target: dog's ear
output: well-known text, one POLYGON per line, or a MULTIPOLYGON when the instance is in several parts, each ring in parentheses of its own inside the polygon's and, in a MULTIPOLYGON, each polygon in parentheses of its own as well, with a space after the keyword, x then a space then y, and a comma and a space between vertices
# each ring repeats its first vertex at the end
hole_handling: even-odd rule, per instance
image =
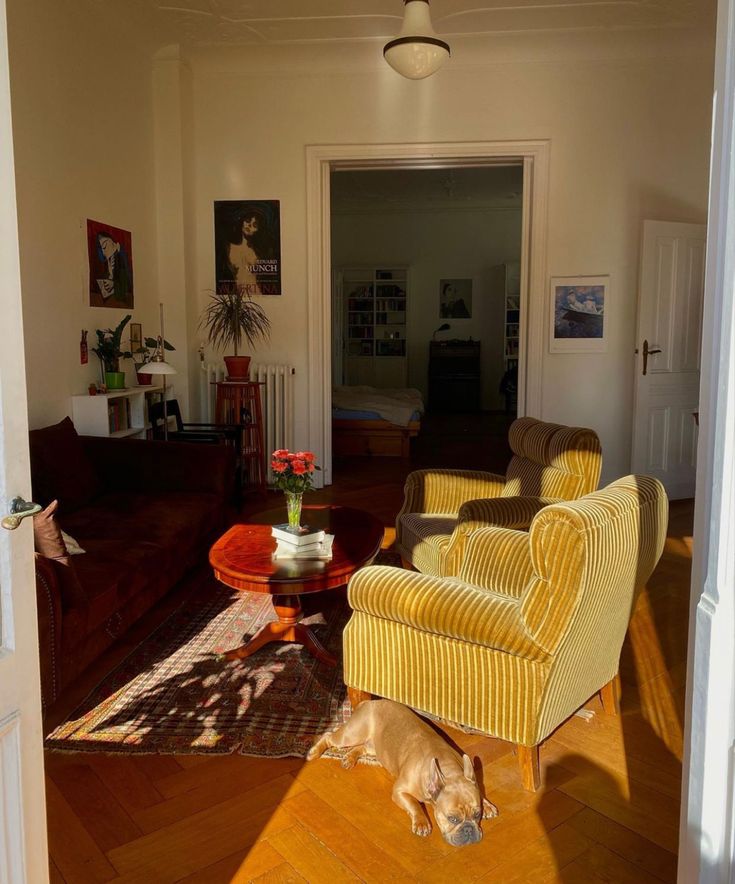
POLYGON ((432 758, 429 781, 427 785, 427 793, 431 801, 436 801, 445 785, 445 779, 439 767, 437 758, 432 758))
POLYGON ((463 754, 463 767, 464 777, 468 780, 474 784, 476 781, 475 773, 472 761, 467 754, 463 754))

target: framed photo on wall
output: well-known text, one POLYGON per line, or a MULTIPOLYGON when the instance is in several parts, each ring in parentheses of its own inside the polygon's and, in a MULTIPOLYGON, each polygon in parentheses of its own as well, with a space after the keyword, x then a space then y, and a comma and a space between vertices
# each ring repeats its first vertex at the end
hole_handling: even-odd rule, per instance
POLYGON ((282 295, 281 269, 280 200, 224 200, 214 202, 215 259, 216 263, 216 291, 221 292, 240 289, 250 295, 282 295))
POLYGON ((472 278, 468 279, 440 279, 440 301, 439 318, 472 318, 472 278))
POLYGON ((610 277, 606 275, 593 276, 552 277, 550 288, 550 328, 549 351, 553 353, 586 353, 605 352, 607 348, 609 318, 608 314, 610 290, 610 277))

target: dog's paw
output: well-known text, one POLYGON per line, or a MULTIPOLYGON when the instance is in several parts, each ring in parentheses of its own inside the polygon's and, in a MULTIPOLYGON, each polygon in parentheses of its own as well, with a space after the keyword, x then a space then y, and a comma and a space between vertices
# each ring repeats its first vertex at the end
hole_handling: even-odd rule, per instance
POLYGON ((486 797, 483 801, 483 819, 490 819, 498 816, 499 812, 497 807, 491 802, 490 802, 486 797))
POLYGON ((413 833, 421 837, 425 837, 429 836, 432 830, 432 825, 427 819, 423 819, 412 820, 412 829, 413 833))

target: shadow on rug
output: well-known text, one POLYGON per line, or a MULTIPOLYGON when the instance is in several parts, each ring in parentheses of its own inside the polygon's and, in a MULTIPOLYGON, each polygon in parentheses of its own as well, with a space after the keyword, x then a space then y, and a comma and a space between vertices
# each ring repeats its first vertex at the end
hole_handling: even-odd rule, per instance
MULTIPOLYGON (((342 723, 351 714, 342 675, 342 631, 350 615, 345 590, 302 599, 307 613, 318 605, 322 610, 304 618, 322 643, 339 661, 335 668, 320 663, 298 644, 274 642, 243 661, 221 661, 219 654, 242 643, 244 636, 251 636, 266 622, 275 618, 270 596, 236 592, 207 577, 201 591, 193 595, 94 689, 72 716, 49 735, 45 747, 58 751, 118 753, 203 754, 239 754, 271 757, 304 756, 315 736, 342 723)), ((376 564, 398 564, 396 554, 380 552, 376 564)))

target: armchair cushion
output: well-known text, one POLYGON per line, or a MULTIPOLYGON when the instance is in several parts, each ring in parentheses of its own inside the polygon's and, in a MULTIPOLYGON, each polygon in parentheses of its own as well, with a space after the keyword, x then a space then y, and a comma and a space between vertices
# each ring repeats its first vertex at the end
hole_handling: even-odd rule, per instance
POLYGON ((440 578, 384 566, 373 566, 362 570, 350 580, 348 593, 349 603, 353 609, 388 621, 397 622, 423 632, 480 645, 535 660, 543 660, 548 655, 538 647, 524 628, 518 599, 450 578, 440 578))

